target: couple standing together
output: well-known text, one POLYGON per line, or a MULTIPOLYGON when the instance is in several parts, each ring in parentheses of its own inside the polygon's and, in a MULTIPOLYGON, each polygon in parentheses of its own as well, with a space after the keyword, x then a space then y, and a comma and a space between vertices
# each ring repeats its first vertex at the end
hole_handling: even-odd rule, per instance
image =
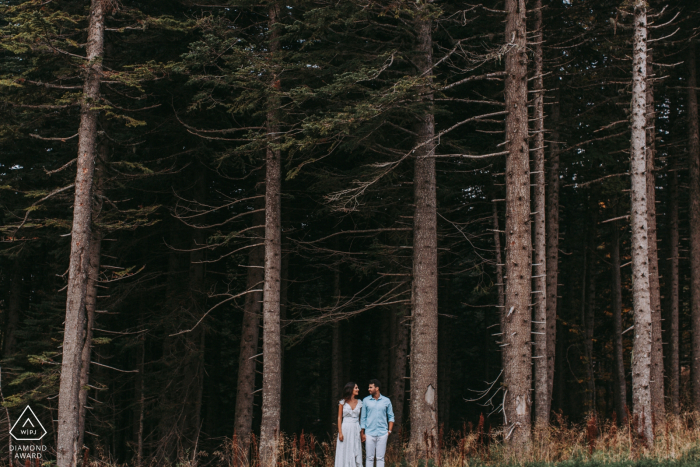
POLYGON ((347 383, 344 388, 343 399, 339 401, 338 416, 338 424, 339 430, 336 448, 335 467, 362 467, 362 448, 361 443, 365 441, 366 457, 366 467, 373 467, 376 458, 376 467, 385 467, 384 458, 389 434, 391 434, 395 419, 390 399, 380 394, 380 382, 375 379, 369 381, 369 391, 370 395, 361 401, 357 398, 359 394, 359 387, 353 382, 347 383))

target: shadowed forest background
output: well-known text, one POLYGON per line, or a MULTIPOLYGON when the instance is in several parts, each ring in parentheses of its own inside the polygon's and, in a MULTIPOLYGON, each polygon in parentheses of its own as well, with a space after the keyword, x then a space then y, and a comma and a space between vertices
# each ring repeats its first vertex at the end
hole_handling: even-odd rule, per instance
MULTIPOLYGON (((658 429, 666 418, 693 411, 700 402, 700 367, 693 369, 693 352, 700 356, 700 195, 696 61, 698 6, 694 1, 573 0, 399 1, 262 1, 0 0, 0 280, 2 417, 14 420, 29 403, 50 432, 43 442, 59 451, 76 439, 78 450, 131 465, 162 464, 220 449, 234 437, 247 458, 252 432, 264 456, 273 431, 335 440, 338 401, 345 382, 356 381, 364 398, 369 379, 378 377, 397 414, 398 440, 415 446, 442 432, 488 430, 495 440, 525 444, 530 428, 551 421, 621 423, 634 413, 641 432, 658 429), (636 319, 648 318, 647 401, 640 405, 632 364, 636 319), (647 312, 633 306, 639 296, 634 218, 644 223, 647 312), (633 71, 641 10, 645 16, 645 69, 633 71), (60 400, 76 402, 70 434, 59 434, 60 400), (503 419, 513 406, 515 388, 530 399, 521 420, 503 419), (428 384, 437 390, 437 406, 414 404, 428 384), (638 133, 634 99, 643 95, 645 124, 638 133), (637 154, 644 170, 629 169, 637 154), (514 309, 523 322, 509 325, 514 309)), ((7 423, 1 422, 0 440, 9 437, 7 423)))

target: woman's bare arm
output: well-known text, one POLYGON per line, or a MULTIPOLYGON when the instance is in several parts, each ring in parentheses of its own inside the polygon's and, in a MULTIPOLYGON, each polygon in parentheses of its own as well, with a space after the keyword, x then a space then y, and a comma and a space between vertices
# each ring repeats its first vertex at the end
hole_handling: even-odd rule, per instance
POLYGON ((339 437, 339 439, 342 443, 343 439, 342 426, 343 410, 343 406, 339 404, 338 407, 338 418, 337 422, 339 437))

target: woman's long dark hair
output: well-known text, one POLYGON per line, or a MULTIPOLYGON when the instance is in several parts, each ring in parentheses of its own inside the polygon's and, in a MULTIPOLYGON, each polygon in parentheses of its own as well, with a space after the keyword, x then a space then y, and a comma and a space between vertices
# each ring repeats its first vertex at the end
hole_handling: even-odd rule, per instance
POLYGON ((355 382, 349 382, 344 386, 343 393, 343 398, 346 402, 352 399, 354 391, 356 384, 355 382))

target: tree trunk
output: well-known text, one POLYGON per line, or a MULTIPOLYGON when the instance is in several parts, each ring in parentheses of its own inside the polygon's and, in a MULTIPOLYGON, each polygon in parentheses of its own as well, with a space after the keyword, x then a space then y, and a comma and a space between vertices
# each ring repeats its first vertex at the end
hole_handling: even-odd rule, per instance
POLYGON ((92 109, 99 104, 104 32, 104 2, 100 0, 92 0, 89 16, 88 30, 86 74, 84 84, 80 126, 72 228, 71 233, 71 249, 68 279, 65 326, 59 396, 57 454, 57 467, 69 467, 77 465, 79 452, 79 432, 80 406, 79 402, 81 357, 85 336, 85 304, 87 292, 91 236, 91 217, 92 205, 91 198, 96 147, 98 111, 92 109))
POLYGON ((530 179, 528 137, 526 27, 526 11, 525 0, 506 0, 505 7, 507 12, 506 39, 511 47, 506 56, 506 76, 505 91, 507 116, 506 121, 506 147, 509 153, 506 160, 506 222, 505 226, 506 240, 506 289, 504 327, 504 389, 505 393, 503 407, 506 438, 517 451, 523 448, 530 438, 531 408, 530 394, 532 377, 531 362, 531 271, 530 179))
MULTIPOLYGON (((282 364, 280 309, 281 305, 281 268, 282 264, 281 237, 281 155, 280 150, 274 147, 279 130, 277 110, 278 99, 273 96, 268 103, 267 121, 269 140, 266 153, 265 231, 265 259, 263 301, 263 395, 260 443, 260 464, 271 467, 277 466, 278 446, 281 410, 282 364)), ((273 3, 269 9, 269 28, 272 32, 270 44, 270 53, 274 57, 279 50, 279 41, 275 26, 278 21, 278 6, 273 3)), ((278 87, 278 78, 273 74, 271 82, 273 88, 278 87)))
POLYGON ((688 61, 689 70, 688 91, 688 124, 689 128, 688 161, 690 172, 690 201, 689 206, 690 230, 690 255, 691 277, 690 288, 691 292, 692 344, 692 366, 691 370, 693 393, 693 403, 696 409, 700 408, 700 134, 698 118, 695 42, 691 42, 688 61))
MULTIPOLYGON (((248 293, 245 298, 241 336, 238 371, 234 428, 239 448, 237 455, 241 456, 241 464, 245 464, 248 458, 252 428, 254 399, 261 310, 263 296, 261 292, 256 290, 262 290, 264 278, 264 246, 255 246, 250 249, 248 256, 247 287, 248 293)), ((257 234, 252 241, 256 243, 261 243, 265 237, 263 229, 265 220, 264 212, 253 214, 252 224, 261 228, 256 230, 257 234)), ((263 208, 264 200, 255 203, 255 209, 263 208)))
POLYGON ((547 338, 548 322, 546 285, 547 269, 547 255, 545 213, 546 206, 545 195, 544 105, 543 60, 542 0, 535 0, 535 19, 533 43, 534 57, 534 121, 533 176, 532 181, 534 185, 533 194, 534 228, 533 289, 534 319, 533 334, 534 345, 535 423, 543 427, 549 423, 549 412, 551 401, 548 366, 549 342, 547 338))
POLYGON ((647 23, 646 4, 644 0, 636 0, 634 6, 633 83, 631 109, 632 113, 631 158, 630 164, 631 194, 632 269, 633 282, 634 340, 632 368, 633 398, 633 412, 639 419, 638 430, 648 443, 653 442, 651 391, 652 318, 649 285, 649 259, 647 213, 646 163, 646 80, 647 58, 647 23))
POLYGON ((679 359, 680 353, 679 314, 679 219, 678 208, 679 202, 677 168, 677 163, 675 158, 671 160, 671 169, 668 173, 669 195, 669 255, 669 308, 669 357, 668 361, 669 365, 668 379, 669 383, 669 393, 671 400, 671 408, 674 415, 680 415, 680 363, 679 359))
POLYGON ((651 51, 648 51, 647 64, 647 78, 646 101, 647 108, 646 119, 646 168, 648 237, 650 298, 652 319, 651 392, 654 420, 661 421, 665 420, 664 386, 661 305, 658 260, 656 209, 655 147, 655 114, 652 57, 651 51))
POLYGON ((613 343, 613 356, 614 360, 613 364, 614 388, 614 406, 620 422, 624 424, 627 417, 627 395, 623 347, 622 326, 622 290, 620 265, 620 252, 619 227, 616 221, 613 226, 612 253, 611 257, 612 263, 613 311, 614 332, 613 343))
MULTIPOLYGON (((93 329, 95 320, 100 267, 102 232, 96 229, 92 233, 89 257, 88 283, 85 303, 87 319, 85 338, 81 354, 80 385, 79 401, 80 407, 79 430, 79 437, 78 448, 82 450, 84 437, 85 421, 88 393, 88 387, 90 376, 90 367, 93 329)), ((96 163, 95 168, 93 188, 94 196, 92 215, 93 222, 99 217, 102 208, 108 149, 107 145, 101 144, 99 151, 101 160, 96 163)))
POLYGON ((560 185, 559 152, 559 137, 558 126, 560 110, 559 100, 561 91, 557 90, 554 104, 552 110, 552 129, 550 147, 550 159, 547 173, 548 185, 546 212, 546 275, 546 293, 547 297, 546 310, 547 356, 547 375, 548 386, 546 390, 547 397, 541 399, 542 411, 547 413, 547 423, 551 412, 556 352, 558 283, 559 261, 558 257, 559 247, 559 189, 560 185))
POLYGON ((411 395, 410 399, 411 433, 408 452, 425 454, 431 459, 437 455, 438 429, 437 425, 438 353, 438 292, 436 206, 436 180, 434 152, 434 116, 432 112, 432 95, 430 88, 432 69, 432 52, 431 21, 424 6, 417 10, 415 24, 417 39, 417 53, 415 60, 419 75, 425 77, 429 84, 422 90, 424 102, 429 106, 416 124, 415 131, 418 135, 419 148, 415 151, 414 200, 415 204, 413 238, 413 278, 411 350, 411 395))
POLYGON ((395 416, 394 436, 389 439, 392 443, 400 446, 403 435, 403 418, 405 395, 405 390, 407 355, 409 339, 408 332, 409 328, 405 321, 406 317, 403 312, 403 308, 399 305, 392 306, 392 315, 394 338, 395 344, 393 348, 394 355, 392 359, 393 363, 391 370, 391 399, 395 416))

